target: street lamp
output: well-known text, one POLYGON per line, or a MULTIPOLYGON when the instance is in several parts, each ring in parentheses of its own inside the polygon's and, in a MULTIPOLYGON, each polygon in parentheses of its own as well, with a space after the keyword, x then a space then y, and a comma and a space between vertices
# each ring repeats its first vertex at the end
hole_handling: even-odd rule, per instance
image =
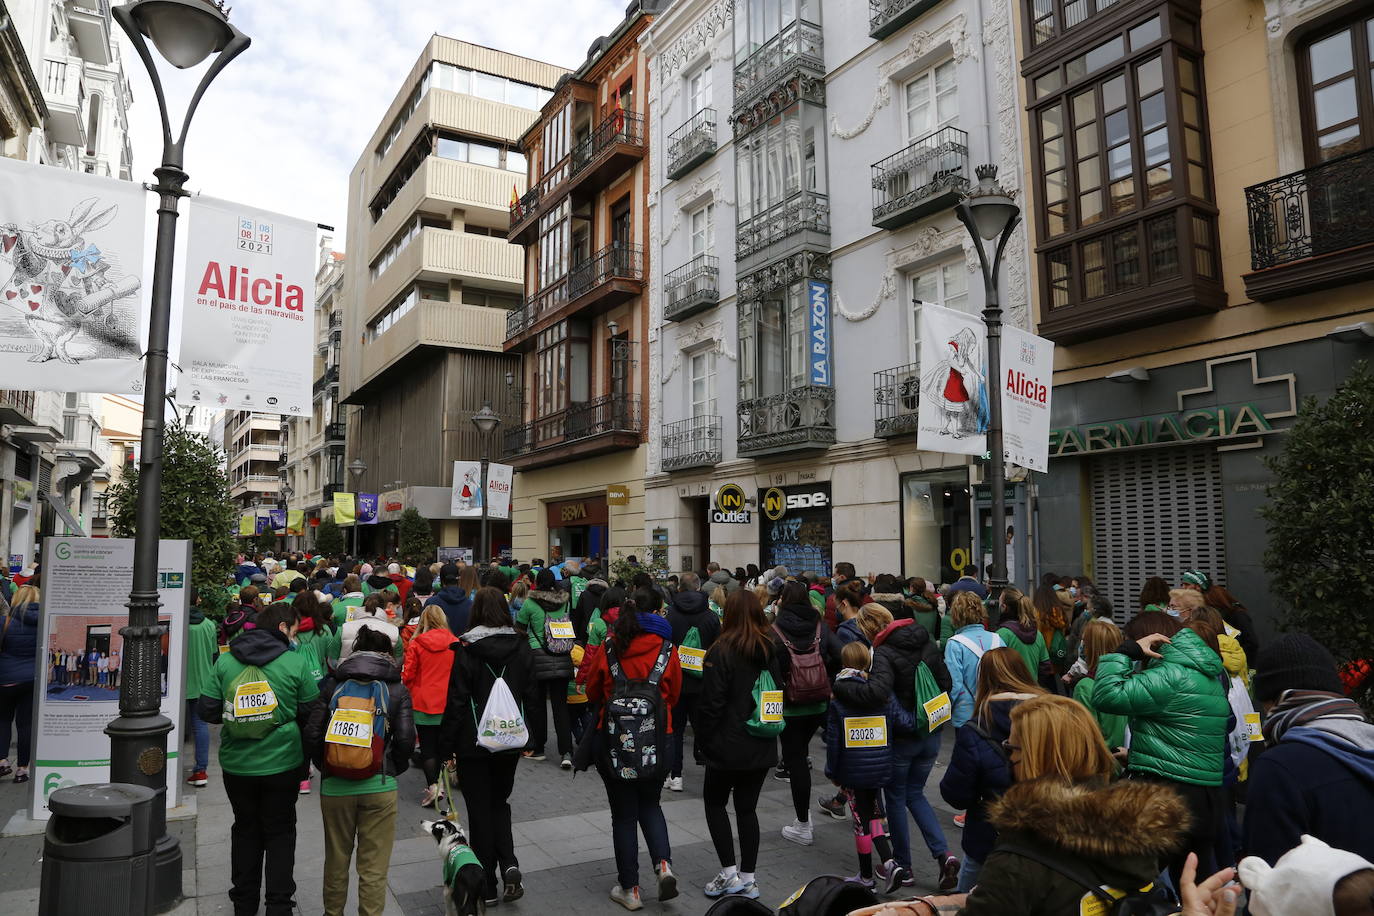
POLYGON ((354 459, 348 466, 348 470, 353 476, 355 483, 355 502, 353 532, 353 546, 352 553, 355 560, 359 559, 358 554, 358 507, 356 495, 356 490, 361 477, 368 469, 367 463, 359 457, 354 459))
POLYGON ((280 507, 284 513, 283 542, 284 550, 289 539, 289 531, 290 503, 291 499, 294 494, 294 490, 289 482, 284 482, 280 488, 280 494, 282 498, 280 502, 280 507))
POLYGON ((178 841, 166 834, 165 813, 167 738, 173 723, 161 714, 160 648, 163 629, 159 624, 158 563, 165 411, 173 262, 179 199, 185 195, 184 147, 190 123, 203 94, 222 69, 249 46, 250 39, 229 23, 223 6, 203 0, 136 0, 110 10, 148 70, 159 108, 163 137, 162 165, 154 171, 159 202, 149 335, 145 361, 143 416, 132 580, 128 625, 122 629, 125 677, 120 679, 119 716, 105 728, 110 740, 111 781, 147 786, 157 792, 151 828, 156 840, 152 908, 165 911, 181 896, 182 854, 178 841), (182 117, 179 136, 174 136, 158 69, 145 36, 170 65, 182 70, 217 55, 205 71, 182 117))
POLYGON ((471 419, 482 438, 482 452, 480 473, 481 489, 481 524, 479 548, 480 552, 476 560, 479 565, 485 565, 490 558, 487 476, 489 469, 489 440, 501 422, 501 418, 492 410, 489 400, 471 419))
POLYGON ((1001 401, 1001 339, 1002 313, 998 292, 998 276, 1004 250, 1020 218, 1020 208, 1012 201, 1012 195, 996 181, 997 167, 991 164, 977 166, 978 185, 967 193, 957 207, 957 215, 971 234, 979 258, 985 286, 985 307, 983 315, 987 330, 989 423, 987 442, 990 459, 989 475, 992 494, 991 566, 987 572, 987 585, 997 594, 1007 585, 1005 522, 1005 466, 1001 401), (984 242, 996 241, 995 253, 990 264, 984 242))

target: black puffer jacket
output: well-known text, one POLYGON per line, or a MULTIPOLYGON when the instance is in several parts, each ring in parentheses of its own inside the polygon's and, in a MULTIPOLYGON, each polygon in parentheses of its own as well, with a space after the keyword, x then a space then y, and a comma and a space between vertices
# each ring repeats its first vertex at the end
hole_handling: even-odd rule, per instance
POLYGON ((334 692, 341 683, 350 679, 367 682, 380 681, 386 684, 388 695, 389 733, 382 767, 385 775, 395 777, 406 771, 416 739, 411 695, 401 681, 400 670, 389 653, 355 652, 341 662, 320 684, 321 702, 315 705, 306 724, 304 737, 315 768, 324 773, 325 735, 330 716, 328 706, 334 692))
POLYGON ((914 606, 910 604, 902 593, 890 593, 874 592, 868 596, 867 601, 881 605, 890 612, 895 620, 912 619, 914 611, 914 606))
MULTIPOLYGON (((447 702, 440 733, 440 755, 443 760, 454 754, 461 758, 484 757, 492 753, 477 744, 476 719, 482 714, 497 676, 503 677, 514 698, 525 709, 531 709, 539 702, 533 670, 534 666, 533 654, 526 638, 511 627, 494 629, 479 627, 468 630, 463 638, 453 644, 455 654, 450 676, 447 702)), ((500 753, 517 754, 518 749, 500 753)))
MULTIPOLYGON (((762 738, 752 735, 744 724, 755 712, 753 687, 761 671, 767 666, 776 684, 781 685, 782 672, 778 654, 786 652, 774 646, 767 658, 747 658, 723 645, 717 645, 708 652, 704 662, 697 711, 697 732, 707 766, 725 771, 745 771, 766 769, 775 766, 778 760, 778 746, 776 738, 762 738)), ((684 678, 684 683, 696 678, 684 678)))
MULTIPOLYGON (((666 610, 666 618, 672 628, 672 640, 676 646, 681 646, 689 629, 697 627, 701 649, 709 650, 720 633, 721 621, 710 608, 707 596, 697 589, 677 592, 666 610)), ((699 695, 703 678, 684 672, 682 695, 699 695)))
MULTIPOLYGON (((894 694, 903 709, 914 713, 916 705, 915 680, 917 666, 924 661, 941 690, 947 692, 952 689, 952 680, 944 661, 943 655, 924 627, 910 619, 896 620, 873 638, 874 655, 869 678, 865 681, 847 680, 836 683, 836 695, 847 703, 863 708, 877 708, 888 693, 894 694)), ((898 733, 895 740, 911 739, 898 733)))

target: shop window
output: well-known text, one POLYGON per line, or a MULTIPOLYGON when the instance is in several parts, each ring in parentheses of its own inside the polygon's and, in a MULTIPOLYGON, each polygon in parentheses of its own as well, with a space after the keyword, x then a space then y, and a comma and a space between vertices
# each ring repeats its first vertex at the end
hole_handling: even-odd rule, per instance
POLYGON ((951 582, 957 579, 964 567, 972 561, 973 538, 971 504, 967 467, 904 476, 901 480, 902 544, 902 570, 905 577, 918 576, 934 582, 951 582))

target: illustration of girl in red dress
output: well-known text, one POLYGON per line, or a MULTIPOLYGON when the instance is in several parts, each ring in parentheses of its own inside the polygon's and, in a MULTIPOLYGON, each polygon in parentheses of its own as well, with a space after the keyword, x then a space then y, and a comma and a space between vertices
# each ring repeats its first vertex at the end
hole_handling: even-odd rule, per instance
POLYGON ((940 434, 958 438, 986 433, 986 390, 985 379, 980 369, 981 362, 974 333, 968 328, 961 328, 947 343, 950 354, 926 375, 923 390, 939 407, 941 415, 940 434))

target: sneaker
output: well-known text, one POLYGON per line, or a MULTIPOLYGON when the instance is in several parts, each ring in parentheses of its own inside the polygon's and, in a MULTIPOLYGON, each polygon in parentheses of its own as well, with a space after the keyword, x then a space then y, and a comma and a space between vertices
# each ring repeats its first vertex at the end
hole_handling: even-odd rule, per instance
POLYGON ((195 770, 187 778, 186 783, 191 786, 198 787, 204 787, 208 785, 208 776, 206 770, 195 770))
POLYGON ((783 838, 798 845, 807 846, 813 845, 814 841, 812 825, 810 821, 798 821, 782 827, 781 834, 783 838))
POLYGON ((874 868, 874 875, 877 882, 885 882, 891 872, 898 867, 894 859, 887 859, 876 864, 874 868))
POLYGON ((500 900, 499 895, 495 895, 484 898, 484 902, 487 907, 493 907, 499 904, 500 900))
POLYGON ((299 784, 299 795, 307 795, 311 793, 311 784, 309 779, 306 779, 299 784))
POLYGON ((892 894, 899 887, 914 885, 914 878, 910 871, 904 867, 893 862, 887 873, 885 883, 885 893, 892 894))
POLYGON ((774 779, 780 781, 790 781, 790 775, 786 768, 779 766, 775 770, 774 775, 774 779))
POLYGON ((658 898, 660 902, 672 899, 678 895, 677 880, 668 862, 665 860, 660 862, 657 869, 658 889, 658 898))
POLYGON ((953 825, 963 830, 965 826, 967 814, 958 814, 953 817, 953 825))
POLYGON ((641 900, 640 889, 636 887, 625 889, 616 884, 610 892, 610 899, 631 911, 636 911, 642 909, 643 905, 641 900))
POLYGON ((542 761, 546 760, 546 756, 542 750, 538 751, 530 750, 525 750, 521 752, 521 756, 526 759, 537 761, 542 761))
POLYGON ((428 807, 435 806, 439 800, 444 798, 444 793, 442 789, 439 785, 435 784, 427 787, 421 802, 421 807, 428 807))
POLYGON ((818 800, 819 808, 833 818, 839 820, 845 820, 847 817, 847 803, 843 796, 839 795, 834 797, 824 797, 818 800))
POLYGON ((861 875, 854 875, 844 879, 846 883, 853 883, 864 887, 871 891, 876 891, 876 882, 874 878, 865 878, 861 875))
POLYGON ((521 873, 518 866, 511 865, 505 869, 503 878, 504 886, 504 892, 502 898, 504 902, 510 902, 520 899, 524 893, 521 873))
POLYGON ((676 792, 680 792, 684 791, 683 777, 679 776, 675 777, 671 776, 665 779, 664 788, 676 792))
POLYGON ((564 770, 569 770, 573 769, 573 761, 571 753, 566 753, 562 755, 559 766, 564 770))
POLYGON ((952 891, 957 885, 961 864, 959 858, 948 853, 941 859, 936 859, 939 866, 939 889, 944 892, 952 891))
POLYGON ((758 899, 760 895, 756 882, 750 881, 746 883, 736 876, 736 882, 726 891, 727 895, 734 896, 741 896, 753 899, 758 899))
POLYGON ((707 897, 716 898, 730 893, 730 888, 739 882, 738 873, 728 875, 722 870, 704 887, 704 892, 707 897))

